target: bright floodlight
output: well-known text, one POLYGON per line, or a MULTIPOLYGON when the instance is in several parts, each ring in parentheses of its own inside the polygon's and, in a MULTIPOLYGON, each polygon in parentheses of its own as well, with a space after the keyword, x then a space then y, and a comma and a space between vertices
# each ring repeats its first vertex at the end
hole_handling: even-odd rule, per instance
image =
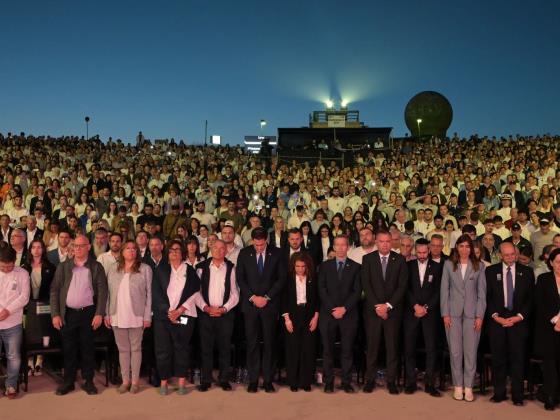
POLYGON ((348 101, 347 100, 343 100, 341 103, 341 107, 346 108, 348 104, 348 101))
POLYGON ((332 108, 334 106, 334 102, 331 100, 327 100, 325 103, 327 108, 332 108))
POLYGON ((422 123, 422 119, 418 118, 417 121, 418 124, 422 123))
POLYGON ((260 125, 262 129, 264 126, 266 126, 267 123, 266 120, 262 119, 260 121, 260 125))

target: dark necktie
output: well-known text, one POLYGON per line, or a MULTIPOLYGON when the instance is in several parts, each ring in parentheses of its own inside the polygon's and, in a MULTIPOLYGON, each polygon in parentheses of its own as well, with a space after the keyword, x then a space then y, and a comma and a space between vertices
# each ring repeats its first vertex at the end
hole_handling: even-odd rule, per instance
POLYGON ((385 280, 385 276, 387 267, 387 257, 383 256, 381 258, 382 272, 384 281, 385 280))
POLYGON ((262 253, 260 254, 259 254, 257 262, 258 270, 259 274, 262 274, 264 270, 264 264, 263 257, 262 253))
POLYGON ((343 267, 344 264, 343 261, 339 261, 338 263, 337 274, 340 281, 342 279, 343 267))
POLYGON ((507 270, 506 278, 507 282, 507 298, 506 305, 508 310, 513 310, 513 298, 514 292, 513 277, 511 271, 511 267, 508 267, 507 270))

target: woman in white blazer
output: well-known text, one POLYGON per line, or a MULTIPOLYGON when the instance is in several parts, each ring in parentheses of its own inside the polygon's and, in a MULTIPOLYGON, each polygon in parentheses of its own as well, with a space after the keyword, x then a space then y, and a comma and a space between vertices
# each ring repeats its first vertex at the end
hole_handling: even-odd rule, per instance
POLYGON ((109 295, 105 320, 105 325, 113 330, 117 346, 119 350, 119 359, 123 383, 117 390, 120 394, 129 391, 136 394, 139 390, 139 377, 141 362, 141 346, 144 328, 151 327, 152 297, 152 269, 147 265, 142 263, 140 250, 134 240, 127 240, 122 246, 118 263, 110 269, 107 276, 109 289, 109 295))
POLYGON ((469 235, 463 234, 458 239, 450 259, 445 262, 442 275, 440 299, 441 313, 445 326, 450 355, 452 377, 454 388, 454 398, 458 400, 475 401, 472 390, 476 370, 477 358, 477 350, 486 307, 486 290, 485 265, 475 256, 473 243, 469 235))

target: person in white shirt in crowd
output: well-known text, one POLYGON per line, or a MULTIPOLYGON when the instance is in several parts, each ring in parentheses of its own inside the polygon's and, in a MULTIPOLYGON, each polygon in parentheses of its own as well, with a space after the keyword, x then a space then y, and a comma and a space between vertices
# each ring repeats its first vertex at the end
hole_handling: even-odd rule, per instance
POLYGON ((222 240, 226 246, 226 251, 225 258, 229 261, 235 265, 237 264, 237 260, 239 253, 242 248, 236 245, 234 241, 235 237, 235 232, 232 226, 227 225, 222 228, 221 232, 222 236, 222 240))
POLYGON ((206 205, 204 201, 199 201, 196 205, 196 209, 197 211, 193 213, 191 217, 195 218, 199 221, 201 225, 206 225, 211 231, 216 222, 216 218, 212 214, 205 211, 206 205))
POLYGON ((299 229, 301 225, 304 221, 310 221, 308 217, 305 213, 305 209, 303 205, 298 205, 295 209, 295 213, 289 218, 287 227, 288 229, 297 228, 299 229))
POLYGON ((360 230, 359 234, 360 242, 360 246, 351 249, 348 253, 348 258, 356 262, 361 265, 364 256, 378 249, 375 243, 375 235, 371 229, 367 227, 365 227, 360 230))
POLYGON ((116 266, 119 258, 122 244, 122 237, 120 233, 112 233, 109 238, 109 251, 102 254, 96 259, 104 268, 106 275, 112 267, 116 266))
POLYGON ((23 310, 29 301, 30 293, 30 281, 28 272, 24 269, 16 266, 16 252, 4 243, 0 241, 0 346, 4 346, 7 362, 7 373, 5 385, 5 394, 10 399, 14 399, 17 395, 17 388, 21 362, 21 346, 23 334, 23 310))

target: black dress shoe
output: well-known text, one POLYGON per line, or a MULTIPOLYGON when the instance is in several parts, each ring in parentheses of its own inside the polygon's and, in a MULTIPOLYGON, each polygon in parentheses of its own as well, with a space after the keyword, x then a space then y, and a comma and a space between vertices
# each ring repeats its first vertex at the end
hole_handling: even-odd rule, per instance
POLYGON ((344 392, 347 393, 354 393, 355 391, 352 385, 348 383, 343 383, 341 387, 344 392))
POLYGON ((201 384, 197 386, 198 391, 203 392, 205 392, 209 390, 211 386, 209 383, 201 383, 201 384))
POLYGON ((417 386, 415 385, 407 385, 404 390, 405 394, 409 395, 414 394, 417 390, 417 386))
POLYGON ((307 386, 303 386, 302 389, 306 392, 311 392, 311 386, 309 385, 305 385, 307 386))
POLYGON ((82 389, 89 395, 96 395, 98 392, 97 388, 95 386, 92 381, 85 381, 81 386, 82 389))
POLYGON ((399 393, 399 391, 395 383, 391 382, 392 383, 388 383, 388 390, 391 395, 398 395, 399 393))
POLYGON ((324 392, 327 393, 334 393, 334 384, 331 382, 329 382, 325 384, 324 388, 324 392))
POLYGON ((434 397, 441 397, 441 393, 433 386, 431 385, 427 385, 425 388, 425 392, 434 397))
POLYGON ((258 390, 258 384, 256 383, 250 383, 247 388, 247 392, 252 393, 256 393, 258 390))
POLYGON ((524 399, 513 399, 513 402, 514 406, 522 406, 524 405, 523 400, 524 399))
POLYGON ((368 381, 363 387, 362 391, 365 393, 372 393, 375 388, 376 385, 374 381, 368 381))
POLYGON ((491 402, 496 403, 500 403, 506 400, 507 398, 504 396, 495 395, 490 398, 490 400, 491 402))
POLYGON ((232 387, 230 383, 226 381, 224 382, 220 382, 219 386, 225 391, 231 391, 232 389, 232 387))
POLYGON ((265 382, 264 384, 264 388, 266 393, 274 393, 275 391, 275 389, 272 383, 270 382, 265 382))
POLYGON ((545 399, 545 404, 544 406, 546 411, 552 411, 555 409, 556 403, 554 399, 549 397, 545 399))
POLYGON ((62 385, 58 387, 56 391, 56 395, 63 396, 61 395, 65 395, 72 391, 74 391, 75 387, 74 384, 62 384, 62 385))
POLYGON ((298 391, 298 387, 294 386, 290 386, 290 390, 293 392, 297 392, 298 391))

